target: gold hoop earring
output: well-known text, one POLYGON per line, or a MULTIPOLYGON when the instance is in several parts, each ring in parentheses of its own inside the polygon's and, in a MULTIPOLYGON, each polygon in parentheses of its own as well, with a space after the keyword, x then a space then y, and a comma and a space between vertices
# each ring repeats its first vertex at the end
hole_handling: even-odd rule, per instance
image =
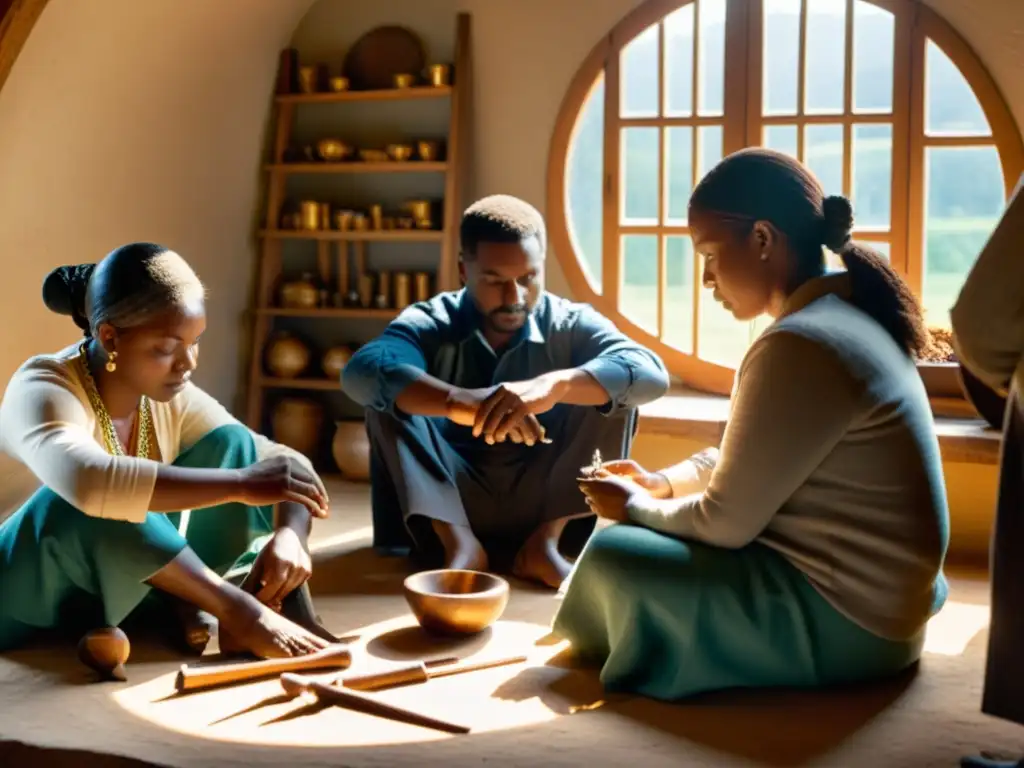
POLYGON ((116 371, 117 366, 116 362, 116 358, 118 353, 115 351, 111 351, 108 356, 108 360, 105 365, 106 372, 112 373, 116 371))

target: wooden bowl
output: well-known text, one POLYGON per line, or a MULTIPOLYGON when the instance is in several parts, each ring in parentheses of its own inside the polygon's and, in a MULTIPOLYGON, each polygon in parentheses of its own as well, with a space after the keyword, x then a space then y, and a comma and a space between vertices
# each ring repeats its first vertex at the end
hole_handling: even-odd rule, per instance
POLYGON ((492 574, 471 570, 442 569, 417 573, 406 578, 403 585, 406 599, 420 626, 430 632, 447 635, 465 635, 479 633, 499 619, 505 610, 509 597, 509 583, 500 577, 492 574))

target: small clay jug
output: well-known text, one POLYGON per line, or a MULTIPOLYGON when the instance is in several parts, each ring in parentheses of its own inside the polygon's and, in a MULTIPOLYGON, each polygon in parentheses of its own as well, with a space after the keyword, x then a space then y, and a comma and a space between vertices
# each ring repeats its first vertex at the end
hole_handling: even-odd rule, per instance
POLYGON ((127 678, 124 666, 130 656, 130 643, 126 634, 118 627, 106 627, 87 632, 78 643, 78 655, 81 662, 99 674, 101 680, 114 680, 125 681, 127 678))
POLYGON ((364 482, 369 480, 370 474, 370 447, 364 421, 338 421, 332 444, 332 455, 342 474, 346 480, 364 482))

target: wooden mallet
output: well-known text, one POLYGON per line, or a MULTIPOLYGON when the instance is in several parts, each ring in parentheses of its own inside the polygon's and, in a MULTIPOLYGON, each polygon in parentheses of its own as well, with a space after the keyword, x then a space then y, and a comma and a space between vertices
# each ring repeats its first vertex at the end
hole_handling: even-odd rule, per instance
POLYGON ((181 666, 175 681, 175 687, 178 692, 189 692, 233 683, 248 682, 285 673, 326 669, 346 669, 351 665, 352 659, 351 651, 344 645, 331 645, 318 652, 301 656, 236 663, 209 665, 181 666))

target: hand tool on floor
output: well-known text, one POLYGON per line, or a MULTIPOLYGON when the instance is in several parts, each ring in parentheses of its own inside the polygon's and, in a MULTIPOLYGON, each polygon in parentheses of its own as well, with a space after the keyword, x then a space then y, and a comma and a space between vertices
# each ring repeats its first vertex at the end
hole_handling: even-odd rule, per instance
POLYGON ((424 683, 433 678, 445 677, 464 673, 520 663, 527 661, 527 656, 516 656, 476 662, 440 664, 427 662, 419 662, 377 672, 357 675, 346 675, 337 680, 337 685, 353 690, 370 691, 412 684, 424 683))
POLYGON ((282 688, 291 695, 296 696, 306 693, 313 693, 321 703, 341 706, 350 709, 410 724, 456 734, 465 734, 470 732, 470 727, 427 716, 411 710, 386 703, 369 695, 339 687, 330 686, 311 678, 291 673, 284 673, 280 679, 282 688))
POLYGON ((352 655, 348 647, 344 645, 332 645, 318 652, 301 656, 236 663, 197 665, 192 666, 182 665, 175 681, 175 687, 178 692, 194 691, 230 683, 247 682, 284 673, 322 669, 346 669, 351 665, 352 655))

